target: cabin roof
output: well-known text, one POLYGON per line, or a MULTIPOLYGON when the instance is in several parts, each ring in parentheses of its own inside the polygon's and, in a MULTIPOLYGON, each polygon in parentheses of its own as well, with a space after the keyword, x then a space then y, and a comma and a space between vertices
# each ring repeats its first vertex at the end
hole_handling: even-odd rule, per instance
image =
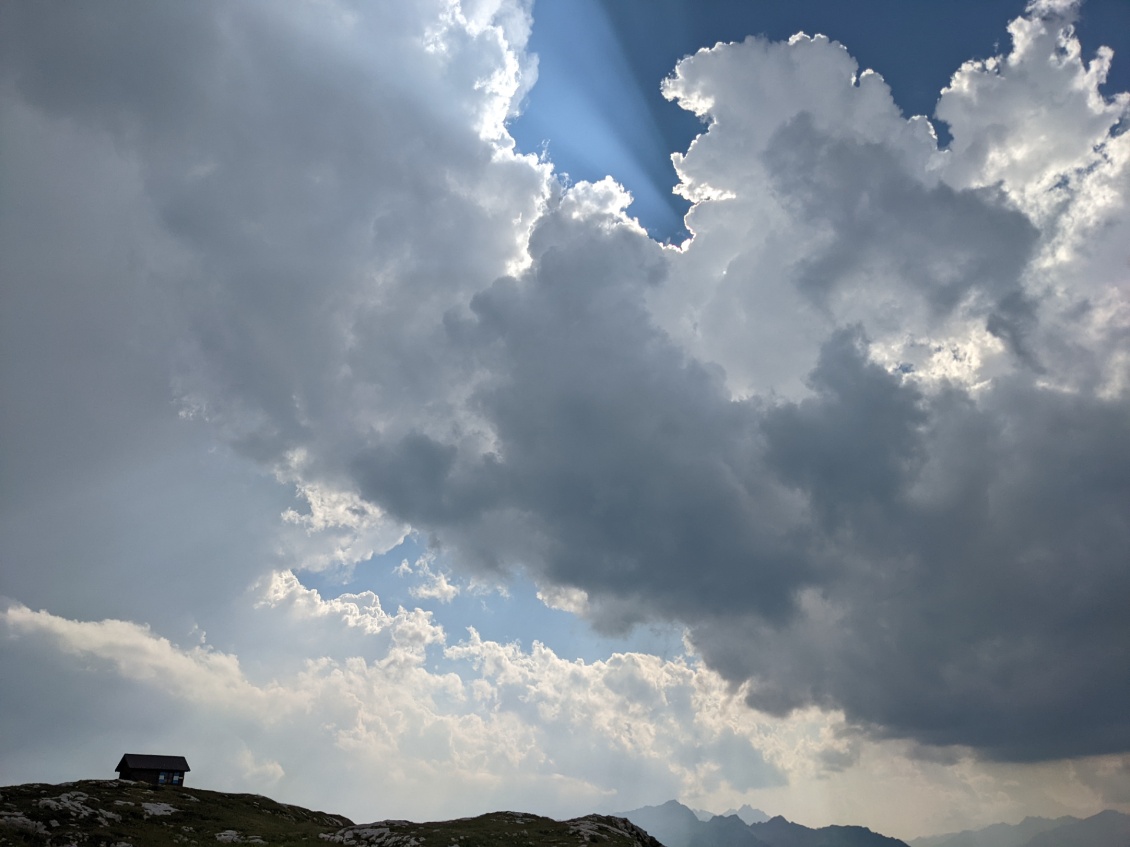
POLYGON ((147 770, 170 771, 191 771, 184 756, 149 755, 145 754, 124 754, 114 771, 119 773, 125 770, 147 770))

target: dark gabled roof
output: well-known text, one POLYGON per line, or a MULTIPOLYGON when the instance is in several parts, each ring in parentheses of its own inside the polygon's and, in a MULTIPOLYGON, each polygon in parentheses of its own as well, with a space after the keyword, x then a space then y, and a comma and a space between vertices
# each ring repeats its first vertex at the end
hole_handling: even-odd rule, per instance
POLYGON ((147 770, 170 771, 191 771, 185 758, 181 756, 147 755, 140 754, 124 754, 114 771, 120 773, 125 770, 147 770))

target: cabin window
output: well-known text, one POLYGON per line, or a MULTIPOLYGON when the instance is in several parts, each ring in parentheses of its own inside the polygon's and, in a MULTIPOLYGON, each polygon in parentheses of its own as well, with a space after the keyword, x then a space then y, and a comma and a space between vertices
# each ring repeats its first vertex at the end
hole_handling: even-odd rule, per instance
POLYGON ((165 784, 168 776, 167 772, 159 772, 158 780, 158 784, 165 784))
POLYGON ((174 785, 180 785, 182 781, 183 775, 179 772, 174 772, 172 776, 172 781, 174 785))

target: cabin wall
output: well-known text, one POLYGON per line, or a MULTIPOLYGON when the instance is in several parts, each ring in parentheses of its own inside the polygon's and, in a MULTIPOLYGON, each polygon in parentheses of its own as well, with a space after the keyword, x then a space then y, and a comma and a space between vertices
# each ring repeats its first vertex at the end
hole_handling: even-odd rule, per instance
POLYGON ((127 769, 120 773, 119 778, 134 781, 139 781, 160 786, 171 786, 178 787, 184 784, 184 771, 169 771, 134 769, 127 769))

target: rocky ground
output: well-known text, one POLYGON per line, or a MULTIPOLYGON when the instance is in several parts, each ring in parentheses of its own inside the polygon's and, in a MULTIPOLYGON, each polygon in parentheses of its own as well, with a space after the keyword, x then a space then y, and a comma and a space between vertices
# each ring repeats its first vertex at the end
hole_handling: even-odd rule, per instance
POLYGON ((162 847, 166 845, 267 844, 288 847, 303 845, 372 845, 382 847, 536 847, 662 847, 660 843, 626 819, 593 815, 562 822, 529 814, 502 811, 468 819, 431 823, 385 821, 358 825, 344 817, 282 804, 258 795, 230 794, 193 788, 154 787, 145 784, 115 780, 88 780, 58 785, 30 784, 0 788, 0 845, 103 845, 115 847, 162 847))

